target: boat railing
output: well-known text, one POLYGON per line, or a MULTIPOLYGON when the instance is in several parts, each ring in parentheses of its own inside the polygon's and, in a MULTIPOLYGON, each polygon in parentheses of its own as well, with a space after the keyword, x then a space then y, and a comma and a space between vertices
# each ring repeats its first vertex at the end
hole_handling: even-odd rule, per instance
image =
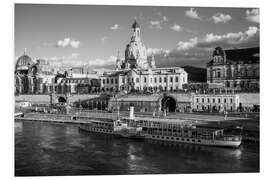
POLYGON ((217 140, 232 141, 239 141, 243 138, 239 135, 222 135, 224 136, 220 136, 213 138, 217 140))

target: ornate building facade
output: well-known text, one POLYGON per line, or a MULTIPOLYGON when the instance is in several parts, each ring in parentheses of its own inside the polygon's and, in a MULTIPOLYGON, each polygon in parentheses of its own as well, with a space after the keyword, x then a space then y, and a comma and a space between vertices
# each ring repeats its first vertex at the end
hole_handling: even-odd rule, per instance
POLYGON ((24 54, 18 58, 16 63, 15 70, 15 94, 43 94, 51 91, 52 89, 52 83, 53 85, 55 75, 54 74, 51 70, 50 66, 49 66, 48 62, 42 59, 37 59, 35 63, 24 51, 24 54))
POLYGON ((207 65, 207 83, 218 83, 223 84, 225 88, 229 90, 248 91, 259 91, 259 58, 260 60, 259 53, 259 47, 252 48, 224 50, 220 47, 216 47, 213 53, 212 59, 207 65))
POLYGON ((162 68, 156 68, 155 61, 153 53, 149 62, 147 56, 147 51, 145 46, 141 40, 141 30, 139 25, 135 19, 135 21, 132 26, 132 33, 131 40, 126 47, 125 52, 125 59, 121 60, 118 53, 116 64, 116 70, 109 71, 104 73, 100 78, 101 82, 101 89, 105 91, 119 91, 126 90, 128 91, 133 89, 138 90, 144 90, 153 92, 158 91, 171 91, 181 89, 183 84, 187 83, 187 75, 186 71, 182 68, 178 67, 162 68))
POLYGON ((191 106, 192 110, 197 111, 209 111, 213 112, 216 111, 222 112, 227 111, 237 111, 239 107, 240 102, 239 97, 239 95, 235 94, 194 94, 190 97, 192 97, 191 106))

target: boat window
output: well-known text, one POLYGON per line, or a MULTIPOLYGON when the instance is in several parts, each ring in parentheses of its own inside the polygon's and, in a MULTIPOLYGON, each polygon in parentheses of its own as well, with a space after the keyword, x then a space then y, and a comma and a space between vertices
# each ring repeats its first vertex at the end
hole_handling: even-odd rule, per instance
POLYGON ((160 137, 163 139, 164 139, 164 136, 160 137))
POLYGON ((183 138, 180 140, 184 141, 186 139, 183 138))
POLYGON ((174 140, 174 137, 171 137, 172 140, 174 140))
POLYGON ((152 138, 155 138, 155 136, 152 136, 152 138))
POLYGON ((176 140, 179 140, 179 138, 176 138, 176 140))
POLYGON ((189 141, 189 139, 186 140, 189 141))
POLYGON ((169 139, 169 137, 166 137, 166 139, 169 139))
POLYGON ((192 142, 195 142, 194 138, 193 140, 192 138, 192 142))
POLYGON ((159 136, 156 137, 159 138, 159 136))
POLYGON ((201 142, 201 140, 198 140, 198 142, 201 142))

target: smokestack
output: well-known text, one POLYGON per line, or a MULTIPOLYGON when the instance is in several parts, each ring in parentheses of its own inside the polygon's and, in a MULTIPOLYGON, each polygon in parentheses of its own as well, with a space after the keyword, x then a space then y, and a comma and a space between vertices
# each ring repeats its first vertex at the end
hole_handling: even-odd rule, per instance
POLYGON ((129 118, 133 120, 134 118, 134 107, 132 106, 130 106, 130 113, 129 118))

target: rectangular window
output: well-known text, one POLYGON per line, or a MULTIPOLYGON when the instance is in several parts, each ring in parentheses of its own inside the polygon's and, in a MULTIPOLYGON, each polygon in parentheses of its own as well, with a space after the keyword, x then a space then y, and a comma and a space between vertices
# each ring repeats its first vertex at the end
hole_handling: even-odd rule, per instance
POLYGON ((144 83, 148 82, 147 81, 146 77, 144 77, 144 83))
POLYGON ((219 97, 218 99, 218 103, 222 102, 221 101, 219 97))
POLYGON ((231 97, 230 102, 231 103, 233 103, 233 99, 231 97))
POLYGON ((161 84, 162 82, 162 78, 160 76, 159 81, 161 84))
POLYGON ((167 77, 164 77, 164 81, 166 84, 167 80, 167 77))
POLYGON ((139 78, 136 78, 136 82, 139 83, 139 78))
POLYGON ((175 80, 175 82, 178 82, 178 77, 176 77, 175 80))
POLYGON ((202 98, 202 103, 204 103, 204 98, 202 98))
POLYGON ((107 79, 107 84, 109 84, 109 79, 107 79))
POLYGON ((213 99, 213 103, 215 103, 215 99, 213 99))
POLYGON ((154 81, 154 83, 157 83, 157 78, 155 76, 154 81))
POLYGON ((150 78, 150 83, 152 83, 152 78, 150 78))
POLYGON ((224 99, 224 103, 226 103, 226 99, 224 99))
POLYGON ((197 103, 199 102, 199 98, 196 99, 197 103))
POLYGON ((103 84, 105 84, 105 79, 103 79, 103 84))
POLYGON ((125 78, 123 76, 122 81, 123 85, 125 82, 125 78))
POLYGON ((172 84, 173 80, 173 77, 170 77, 170 81, 172 84))
POLYGON ((207 100, 208 104, 210 101, 210 99, 208 97, 207 100))
POLYGON ((116 85, 118 83, 118 79, 116 77, 115 81, 116 85))
POLYGON ((115 83, 114 82, 113 78, 112 80, 111 78, 111 84, 115 83))

